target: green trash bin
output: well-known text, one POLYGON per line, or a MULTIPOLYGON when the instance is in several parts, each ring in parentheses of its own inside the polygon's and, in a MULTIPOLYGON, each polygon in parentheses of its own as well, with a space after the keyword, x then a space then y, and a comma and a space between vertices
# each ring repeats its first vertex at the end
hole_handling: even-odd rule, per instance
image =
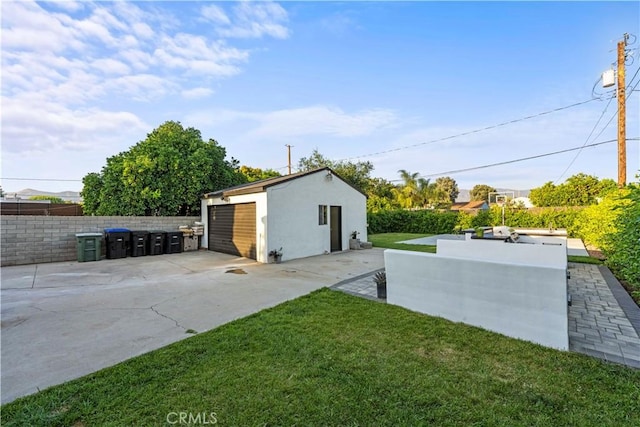
POLYGON ((101 247, 102 233, 76 233, 77 243, 77 258, 78 262, 97 261, 101 260, 101 247))

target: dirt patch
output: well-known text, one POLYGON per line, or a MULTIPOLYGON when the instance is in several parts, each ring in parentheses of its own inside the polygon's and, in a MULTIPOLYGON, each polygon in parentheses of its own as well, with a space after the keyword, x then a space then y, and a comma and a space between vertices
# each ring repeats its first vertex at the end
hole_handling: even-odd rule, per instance
POLYGON ((595 258, 601 260, 605 260, 606 258, 602 252, 602 251, 595 249, 587 249, 587 251, 590 257, 595 258))

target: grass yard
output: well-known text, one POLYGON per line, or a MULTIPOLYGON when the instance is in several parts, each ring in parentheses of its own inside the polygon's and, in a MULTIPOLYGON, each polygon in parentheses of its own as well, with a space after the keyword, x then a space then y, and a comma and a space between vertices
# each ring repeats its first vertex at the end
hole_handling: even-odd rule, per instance
POLYGON ((336 426, 501 425, 516 426, 640 426, 640 371, 606 363, 580 354, 556 351, 461 324, 419 314, 397 307, 324 289, 73 381, 2 406, 2 426, 33 426, 174 425, 180 412, 222 425, 240 426, 331 425, 336 426))
POLYGON ((402 233, 382 233, 380 234, 374 234, 368 235, 368 240, 372 243, 374 247, 380 247, 384 248, 404 250, 425 252, 436 253, 436 245, 419 245, 398 243, 396 242, 431 236, 428 234, 402 233))
POLYGON ((602 265, 604 264, 602 260, 589 256, 568 255, 568 262, 581 263, 598 265, 602 265))

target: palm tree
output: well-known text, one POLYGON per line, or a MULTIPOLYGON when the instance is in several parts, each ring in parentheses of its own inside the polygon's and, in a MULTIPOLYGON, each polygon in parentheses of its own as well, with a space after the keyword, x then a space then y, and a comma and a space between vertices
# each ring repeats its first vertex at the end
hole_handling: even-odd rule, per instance
POLYGON ((419 178, 419 173, 411 173, 403 169, 398 171, 404 183, 392 190, 401 207, 408 209, 420 208, 424 207, 428 204, 433 188, 428 179, 419 178))

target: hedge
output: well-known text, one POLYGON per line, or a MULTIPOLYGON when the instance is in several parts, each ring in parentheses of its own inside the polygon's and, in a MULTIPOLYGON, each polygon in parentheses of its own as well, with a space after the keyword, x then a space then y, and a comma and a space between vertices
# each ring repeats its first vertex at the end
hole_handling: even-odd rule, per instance
MULTIPOLYGON (((423 210, 386 210, 368 213, 368 232, 373 234, 382 233, 398 232, 432 234, 441 234, 452 233, 456 229, 463 229, 481 226, 491 226, 502 225, 502 209, 498 206, 493 206, 490 210, 478 212, 476 215, 462 212, 423 210)), ((513 208, 507 207, 505 211, 505 224, 512 227, 555 228, 566 228, 570 235, 575 233, 575 224, 581 209, 569 208, 544 208, 532 212, 522 208, 513 208)))
POLYGON ((429 234, 444 234, 453 232, 458 220, 458 214, 454 212, 441 212, 429 210, 418 210, 414 211, 404 210, 385 210, 372 213, 374 212, 368 212, 368 232, 373 234, 382 233, 399 232, 429 234))
POLYGON ((632 296, 640 306, 640 184, 629 185, 629 192, 622 197, 626 203, 617 209, 619 213, 615 220, 615 231, 607 235, 605 239, 605 254, 607 258, 607 263, 614 271, 618 277, 625 281, 632 296))

